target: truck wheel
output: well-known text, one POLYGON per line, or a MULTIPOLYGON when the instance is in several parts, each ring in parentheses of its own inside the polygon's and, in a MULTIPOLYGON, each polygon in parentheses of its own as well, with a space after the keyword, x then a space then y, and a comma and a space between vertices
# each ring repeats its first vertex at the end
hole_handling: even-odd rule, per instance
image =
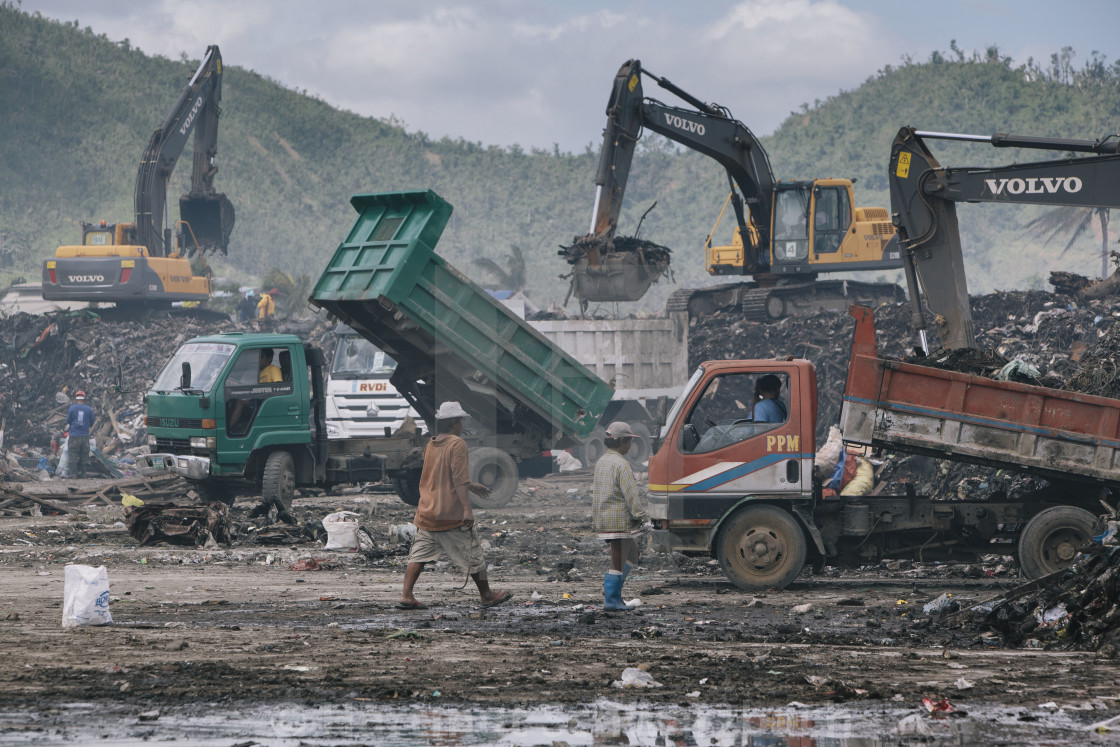
POLYGON ((581 460, 585 466, 594 467, 600 457, 605 453, 606 449, 605 443, 606 433, 604 428, 597 427, 592 432, 581 448, 581 460))
POLYGON ((405 475, 391 478, 392 484, 395 491, 402 501, 408 505, 413 507, 418 506, 420 498, 419 481, 420 476, 419 472, 411 472, 405 475))
POLYGON ((799 576, 806 560, 807 548, 804 534, 799 524, 788 512, 774 506, 758 505, 744 508, 732 517, 720 533, 717 543, 717 556, 724 574, 739 588, 754 591, 785 587, 799 576))
POLYGON ((290 453, 286 451, 275 451, 268 455, 262 476, 262 496, 266 502, 271 501, 275 502, 286 511, 290 511, 295 488, 295 478, 294 461, 290 453))
POLYGON ((1021 569, 1028 578, 1036 579, 1070 566, 1079 548, 1091 540, 1095 517, 1089 511, 1071 506, 1054 506, 1038 513, 1028 522, 1019 539, 1018 552, 1021 569))
POLYGON ((652 439, 648 429, 643 423, 633 422, 629 424, 635 436, 631 441, 631 446, 626 458, 635 469, 642 470, 652 455, 652 439))
POLYGON ((518 483, 517 467, 512 457, 500 449, 492 447, 481 447, 469 453, 469 472, 471 481, 485 485, 491 490, 490 495, 485 498, 471 493, 472 505, 478 508, 496 508, 504 506, 511 500, 517 491, 518 483))

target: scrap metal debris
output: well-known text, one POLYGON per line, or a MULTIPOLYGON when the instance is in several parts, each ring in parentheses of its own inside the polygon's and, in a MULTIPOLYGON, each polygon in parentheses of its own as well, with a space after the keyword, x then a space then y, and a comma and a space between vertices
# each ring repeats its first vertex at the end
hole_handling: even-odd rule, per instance
POLYGON ((237 535, 237 526, 229 519, 229 507, 222 503, 213 503, 202 506, 179 506, 168 503, 148 503, 142 506, 125 508, 125 521, 129 534, 143 546, 153 545, 161 542, 199 547, 212 543, 220 543, 230 546, 237 535))

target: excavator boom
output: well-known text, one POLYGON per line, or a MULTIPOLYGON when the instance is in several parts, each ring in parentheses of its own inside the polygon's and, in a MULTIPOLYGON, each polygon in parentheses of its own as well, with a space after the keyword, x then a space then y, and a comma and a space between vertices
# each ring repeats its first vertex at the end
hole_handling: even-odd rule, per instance
POLYGON ((893 141, 888 174, 893 222, 898 229, 913 310, 913 325, 925 341, 926 323, 919 299, 922 292, 936 322, 943 348, 974 347, 975 341, 956 208, 956 202, 989 202, 1115 208, 1120 206, 1120 157, 1115 137, 1094 141, 1005 135, 982 136, 922 131, 903 126, 893 141), (943 168, 927 147, 926 140, 936 139, 987 143, 996 147, 1013 147, 1100 154, 1093 156, 1020 164, 991 168, 943 168))

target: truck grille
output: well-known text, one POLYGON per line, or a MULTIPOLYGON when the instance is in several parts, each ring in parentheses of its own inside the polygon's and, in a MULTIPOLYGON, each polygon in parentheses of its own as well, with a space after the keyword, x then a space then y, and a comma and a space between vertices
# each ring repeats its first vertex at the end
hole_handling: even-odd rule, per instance
POLYGON ((190 455, 192 451, 190 446, 189 439, 169 438, 157 437, 155 446, 152 450, 153 453, 169 453, 181 455, 190 455))
POLYGON ((147 416, 145 422, 147 427, 189 428, 198 429, 202 429, 202 420, 197 418, 187 418, 147 416))

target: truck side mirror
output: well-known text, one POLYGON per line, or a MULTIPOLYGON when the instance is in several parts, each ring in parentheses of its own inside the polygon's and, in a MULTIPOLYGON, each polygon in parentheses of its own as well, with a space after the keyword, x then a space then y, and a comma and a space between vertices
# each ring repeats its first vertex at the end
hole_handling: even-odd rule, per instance
POLYGON ((696 447, 700 440, 696 427, 693 424, 689 423, 684 425, 681 432, 682 444, 682 450, 686 452, 692 452, 696 447))
POLYGON ((189 362, 184 361, 182 364, 182 372, 180 384, 180 389, 185 390, 190 389, 191 379, 191 368, 189 362))

